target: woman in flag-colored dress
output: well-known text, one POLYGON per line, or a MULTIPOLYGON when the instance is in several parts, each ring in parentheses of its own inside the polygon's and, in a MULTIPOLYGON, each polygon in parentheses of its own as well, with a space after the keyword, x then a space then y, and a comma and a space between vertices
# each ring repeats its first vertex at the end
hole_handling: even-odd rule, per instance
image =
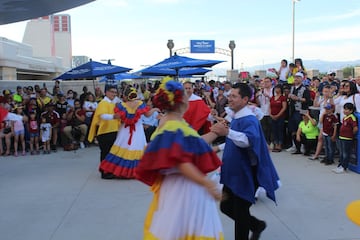
POLYGON ((154 105, 167 113, 160 120, 159 126, 155 131, 135 172, 137 179, 149 185, 154 193, 154 197, 145 220, 144 233, 144 240, 216 240, 223 239, 222 227, 218 213, 216 201, 221 198, 221 192, 216 183, 206 175, 219 167, 221 163, 215 152, 213 152, 208 143, 214 140, 221 132, 214 130, 200 137, 196 131, 190 127, 182 117, 187 108, 188 100, 180 83, 172 80, 163 81, 153 99, 154 105))
POLYGON ((134 171, 139 162, 139 161, 143 154, 146 144, 145 134, 143 128, 142 123, 140 120, 141 115, 150 116, 155 111, 159 110, 155 108, 151 109, 143 102, 137 99, 137 92, 135 88, 129 87, 124 92, 124 102, 117 104, 114 111, 120 118, 121 124, 115 141, 109 153, 101 163, 99 167, 101 171, 107 174, 112 174, 116 177, 121 178, 127 178, 129 179, 134 178, 134 171))

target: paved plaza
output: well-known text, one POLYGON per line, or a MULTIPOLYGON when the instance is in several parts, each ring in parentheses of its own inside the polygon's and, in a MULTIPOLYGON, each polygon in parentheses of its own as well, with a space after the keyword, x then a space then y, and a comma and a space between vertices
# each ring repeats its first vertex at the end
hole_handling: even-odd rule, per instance
MULTIPOLYGON (((60 151, 47 155, 12 157, 0 157, 0 240, 142 240, 143 223, 146 212, 152 196, 147 186, 135 180, 101 180, 97 170, 99 158, 99 150, 96 146, 69 152, 60 151)), ((352 223, 345 215, 345 209, 348 203, 360 198, 360 174, 352 172, 337 175, 330 171, 336 166, 325 166, 316 161, 312 161, 303 156, 295 156, 285 152, 271 153, 283 185, 277 192, 277 205, 263 196, 258 201, 251 209, 254 215, 266 221, 268 226, 262 235, 261 239, 268 240, 360 240, 360 227, 352 223)), ((225 239, 234 239, 233 232, 233 223, 225 216, 221 214, 224 229, 225 239)))

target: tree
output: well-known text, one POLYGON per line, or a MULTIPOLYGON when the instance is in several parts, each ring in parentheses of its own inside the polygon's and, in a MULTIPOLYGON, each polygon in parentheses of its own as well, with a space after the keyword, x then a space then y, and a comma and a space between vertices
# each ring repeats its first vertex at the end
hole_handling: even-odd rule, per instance
POLYGON ((350 76, 354 77, 353 72, 354 74, 354 67, 352 66, 348 66, 350 67, 346 67, 342 69, 343 71, 343 77, 345 78, 349 78, 349 76, 350 76))

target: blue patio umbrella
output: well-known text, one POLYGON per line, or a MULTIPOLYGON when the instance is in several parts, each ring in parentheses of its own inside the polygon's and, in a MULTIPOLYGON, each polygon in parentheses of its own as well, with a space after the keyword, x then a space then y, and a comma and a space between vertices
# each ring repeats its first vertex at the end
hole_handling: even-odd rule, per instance
POLYGON ((106 64, 90 60, 90 61, 77 67, 70 70, 55 78, 54 80, 58 80, 85 79, 92 79, 96 77, 102 76, 119 73, 126 72, 131 70, 131 68, 129 68, 108 64, 106 64))
POLYGON ((93 84, 94 90, 95 92, 95 85, 94 78, 101 76, 109 76, 109 78, 111 78, 113 73, 114 74, 119 73, 126 72, 131 70, 131 68, 122 67, 120 66, 112 65, 110 61, 106 64, 100 62, 92 61, 90 58, 90 61, 86 63, 72 69, 55 78, 55 79, 52 80, 68 80, 87 79, 91 79, 93 80, 93 84))
POLYGON ((127 79, 140 79, 144 77, 130 73, 121 73, 117 74, 114 74, 110 79, 109 76, 105 76, 101 78, 99 82, 114 81, 121 81, 127 79))
POLYGON ((173 56, 169 57, 158 63, 149 67, 149 68, 162 69, 171 69, 175 70, 175 77, 178 78, 180 74, 180 70, 184 68, 199 68, 210 67, 225 61, 219 60, 195 59, 193 58, 183 56, 179 56, 175 53, 173 56))
POLYGON ((168 68, 149 67, 135 72, 135 74, 139 74, 141 76, 169 76, 188 77, 194 75, 203 75, 208 72, 212 70, 208 69, 202 68, 188 68, 190 67, 181 68, 178 72, 174 69, 168 68))

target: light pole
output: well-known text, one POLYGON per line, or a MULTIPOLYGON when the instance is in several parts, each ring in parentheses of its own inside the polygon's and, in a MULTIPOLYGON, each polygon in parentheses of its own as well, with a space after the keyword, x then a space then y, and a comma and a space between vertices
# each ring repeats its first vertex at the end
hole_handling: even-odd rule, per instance
POLYGON ((172 39, 169 39, 167 44, 168 50, 169 48, 170 57, 172 57, 172 50, 174 47, 174 43, 172 39))
POLYGON ((294 59, 295 43, 295 4, 301 0, 292 0, 292 61, 294 64, 294 59))
MULTIPOLYGON (((106 81, 109 85, 110 84, 114 85, 115 83, 114 78, 115 78, 114 74, 108 74, 110 75, 106 75, 107 79, 106 81)), ((112 65, 111 61, 115 61, 115 59, 103 59, 99 60, 102 61, 106 62, 106 60, 108 65, 112 65)), ((94 86, 94 92, 95 90, 95 84, 94 86)))
POLYGON ((229 47, 231 51, 231 70, 235 69, 234 68, 234 50, 236 46, 234 40, 231 40, 229 44, 229 47))

